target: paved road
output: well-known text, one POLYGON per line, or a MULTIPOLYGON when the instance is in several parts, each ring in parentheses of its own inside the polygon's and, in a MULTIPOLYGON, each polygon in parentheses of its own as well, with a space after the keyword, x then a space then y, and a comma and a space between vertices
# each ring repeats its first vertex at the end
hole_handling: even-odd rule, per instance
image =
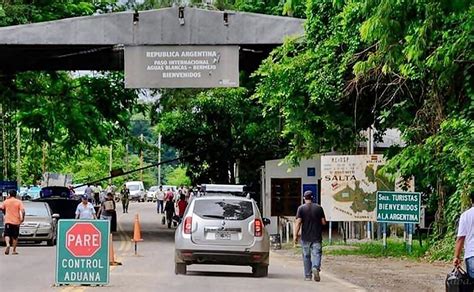
POLYGON ((303 281, 302 272, 302 263, 297 260, 287 258, 272 252, 268 278, 252 278, 250 267, 212 266, 197 265, 188 267, 188 274, 178 276, 174 274, 174 230, 169 230, 161 224, 161 215, 155 213, 155 205, 151 203, 130 203, 129 214, 122 214, 119 206, 119 232, 114 235, 114 248, 116 252, 116 258, 124 265, 112 267, 109 287, 53 287, 55 266, 55 247, 33 245, 21 246, 17 256, 8 256, 0 255, 0 283, 2 290, 9 291, 90 291, 94 290, 103 291, 187 291, 194 292, 203 291, 316 291, 364 291, 359 288, 323 271, 321 275, 322 279, 320 283, 303 281), (138 256, 134 255, 133 243, 129 240, 133 233, 133 224, 134 216, 138 213, 140 217, 143 241, 138 246, 138 256))

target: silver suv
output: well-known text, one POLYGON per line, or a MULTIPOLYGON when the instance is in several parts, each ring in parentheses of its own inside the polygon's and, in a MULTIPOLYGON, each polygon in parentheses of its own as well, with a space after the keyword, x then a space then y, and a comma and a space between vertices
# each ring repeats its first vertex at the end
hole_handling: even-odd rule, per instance
POLYGON ((175 233, 175 274, 186 274, 187 265, 196 264, 213 264, 251 266, 253 275, 257 277, 264 277, 268 275, 269 255, 269 236, 264 226, 270 223, 269 219, 262 218, 254 200, 235 196, 208 196, 196 198, 189 204, 182 221, 175 233))

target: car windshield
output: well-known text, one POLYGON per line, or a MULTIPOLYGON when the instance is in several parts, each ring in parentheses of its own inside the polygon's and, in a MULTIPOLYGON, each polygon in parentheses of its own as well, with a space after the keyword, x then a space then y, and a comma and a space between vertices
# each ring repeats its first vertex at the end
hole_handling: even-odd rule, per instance
POLYGON ((128 187, 130 191, 134 191, 139 190, 139 186, 137 185, 129 185, 128 187))
POLYGON ((151 187, 149 190, 149 191, 153 191, 151 192, 158 190, 158 187, 154 186, 155 187, 151 187))
POLYGON ((26 205, 25 206, 25 212, 26 216, 39 217, 48 217, 49 215, 48 211, 44 204, 28 204, 26 205))
POLYGON ((195 202, 194 213, 200 217, 205 218, 217 219, 234 220, 243 220, 253 215, 253 207, 251 202, 233 199, 215 199, 209 200, 200 200, 195 202))

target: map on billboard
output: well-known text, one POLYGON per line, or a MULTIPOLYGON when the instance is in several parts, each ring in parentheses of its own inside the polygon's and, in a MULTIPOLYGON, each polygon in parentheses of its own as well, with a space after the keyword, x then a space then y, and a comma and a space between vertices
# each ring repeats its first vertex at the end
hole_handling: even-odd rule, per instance
POLYGON ((385 162, 383 155, 346 155, 342 156, 321 156, 321 204, 325 211, 327 221, 375 221, 376 197, 377 191, 395 191, 395 183, 390 182, 388 178, 382 175, 379 171, 385 162))

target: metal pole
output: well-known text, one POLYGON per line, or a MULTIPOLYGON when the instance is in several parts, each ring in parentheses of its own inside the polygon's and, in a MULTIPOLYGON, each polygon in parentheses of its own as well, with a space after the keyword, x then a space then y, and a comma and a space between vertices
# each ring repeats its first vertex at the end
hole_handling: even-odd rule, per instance
POLYGON ((286 242, 289 243, 290 241, 290 223, 288 220, 286 223, 286 242))
MULTIPOLYGON (((140 149, 140 168, 144 167, 143 166, 143 146, 141 146, 140 149)), ((140 173, 140 181, 143 181, 143 170, 141 170, 140 173)), ((143 145, 143 143, 144 137, 142 133, 140 136, 140 139, 143 145)))
MULTIPOLYGON (((158 135, 158 163, 161 163, 161 142, 162 137, 160 132, 158 135)), ((160 187, 161 183, 161 164, 158 167, 158 184, 160 187)))
POLYGON ((332 221, 329 221, 329 236, 328 234, 329 245, 333 244, 332 243, 332 221))
POLYGON ((413 224, 409 223, 411 224, 408 224, 408 253, 411 253, 412 251, 412 247, 413 231, 413 224))
POLYGON ((19 123, 17 123, 17 163, 17 182, 18 186, 21 186, 22 182, 21 181, 21 144, 20 135, 21 133, 19 123))
POLYGON ((383 233, 383 245, 384 251, 387 247, 387 223, 382 223, 383 233))

